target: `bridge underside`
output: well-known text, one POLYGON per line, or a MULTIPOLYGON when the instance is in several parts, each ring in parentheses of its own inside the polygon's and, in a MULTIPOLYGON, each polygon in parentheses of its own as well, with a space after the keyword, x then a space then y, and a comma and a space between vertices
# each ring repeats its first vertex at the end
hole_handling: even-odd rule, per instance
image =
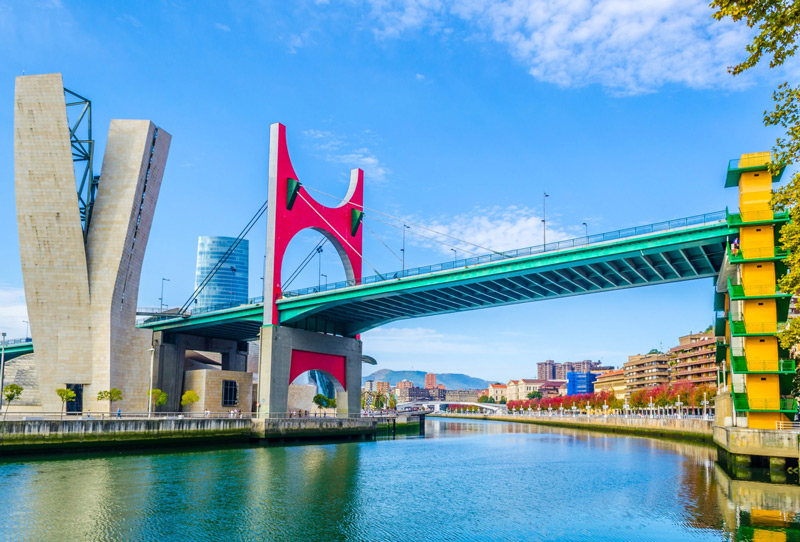
MULTIPOLYGON (((721 221, 714 223, 536 255, 500 260, 479 265, 349 287, 326 292, 285 298, 278 302, 281 326, 352 337, 378 326, 398 320, 643 286, 714 277, 718 275, 725 259, 728 236, 736 234, 738 230, 721 221)), ((244 306, 208 314, 145 324, 141 326, 159 330, 243 340, 256 338, 262 321, 261 304, 244 306)))

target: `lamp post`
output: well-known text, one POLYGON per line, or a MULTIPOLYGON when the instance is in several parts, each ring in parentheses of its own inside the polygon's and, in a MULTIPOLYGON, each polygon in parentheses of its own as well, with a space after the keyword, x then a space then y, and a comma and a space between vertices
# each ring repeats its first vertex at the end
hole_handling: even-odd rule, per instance
POLYGON ((163 300, 164 294, 164 283, 170 281, 170 279, 162 277, 161 282, 161 288, 160 307, 160 311, 158 312, 163 312, 164 304, 163 300))
POLYGON ((326 290, 327 290, 328 280, 328 276, 325 274, 320 274, 321 277, 325 277, 326 290))
POLYGON ((577 408, 574 404, 571 408, 573 415, 573 417, 576 417, 577 413, 576 415, 577 408))
POLYGON ((542 221, 543 227, 543 252, 546 245, 546 198, 550 196, 545 192, 543 192, 543 217, 542 221))
POLYGON ((707 398, 707 393, 705 392, 704 391, 702 404, 703 406, 703 420, 707 420, 707 407, 708 403, 707 398))
POLYGON ((153 379, 153 372, 154 360, 155 344, 149 349, 150 353, 150 377, 149 381, 148 404, 148 418, 152 417, 151 416, 152 410, 152 401, 153 379))
POLYGON ((682 418, 681 408, 683 404, 680 400, 680 395, 678 395, 677 398, 678 399, 675 404, 677 408, 677 418, 680 419, 682 418))
POLYGON ((2 339, 0 347, 0 408, 2 408, 3 404, 4 375, 5 355, 6 332, 2 332, 0 335, 2 339))
POLYGON ((25 336, 26 342, 29 337, 29 321, 25 320, 22 322, 26 324, 26 329, 25 336))
POLYGON ((405 224, 403 224, 402 237, 402 246, 401 250, 402 254, 402 276, 405 276, 405 247, 406 229, 410 229, 410 227, 405 224))
POLYGON ((655 417, 654 414, 653 410, 655 405, 654 404, 652 400, 652 398, 649 403, 650 415, 651 418, 655 417))
POLYGON ((454 254, 454 268, 457 260, 457 253, 456 249, 452 248, 450 249, 454 254))
POLYGON ((585 236, 587 239, 588 242, 588 226, 586 222, 583 222, 582 225, 584 226, 585 230, 585 236))
POLYGON ((608 415, 608 410, 609 406, 607 405, 605 401, 604 400, 603 409, 604 413, 604 417, 607 417, 608 415))
POLYGON ((623 408, 625 412, 625 417, 627 418, 628 416, 628 412, 630 408, 627 398, 626 397, 624 404, 623 403, 623 408))

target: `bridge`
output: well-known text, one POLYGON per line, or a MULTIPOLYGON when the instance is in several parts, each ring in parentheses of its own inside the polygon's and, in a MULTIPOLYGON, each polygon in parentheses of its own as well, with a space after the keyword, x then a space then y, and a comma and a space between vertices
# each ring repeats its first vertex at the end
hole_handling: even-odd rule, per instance
MULTIPOLYGON (((729 239, 738 234, 738 216, 721 211, 542 245, 366 277, 354 284, 345 281, 313 288, 284 292, 276 302, 280 326, 353 337, 370 329, 398 320, 673 282, 716 277, 722 268, 729 239)), ((255 298, 243 305, 215 307, 188 315, 168 314, 155 315, 139 326, 147 329, 237 340, 255 340, 264 321, 263 298, 255 298)))
POLYGON ((457 405, 461 407, 475 407, 495 414, 508 411, 505 405, 489 403, 483 403, 456 401, 412 401, 414 402, 400 403, 397 406, 397 410, 400 411, 410 408, 416 407, 425 408, 432 408, 434 413, 441 411, 441 406, 446 405, 457 405))

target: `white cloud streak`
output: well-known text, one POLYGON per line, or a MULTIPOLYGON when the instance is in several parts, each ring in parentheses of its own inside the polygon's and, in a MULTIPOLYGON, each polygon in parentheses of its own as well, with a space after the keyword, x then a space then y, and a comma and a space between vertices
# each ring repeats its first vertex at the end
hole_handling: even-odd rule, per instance
MULTIPOLYGON (((416 242, 425 246, 434 247, 444 254, 450 253, 451 245, 464 252, 463 256, 470 252, 482 254, 486 252, 474 245, 498 251, 513 250, 542 244, 543 238, 542 216, 532 209, 522 206, 501 207, 497 206, 486 208, 476 208, 469 212, 449 217, 440 217, 430 221, 410 220, 429 229, 419 232, 425 235, 430 236, 446 244, 433 244, 423 240, 416 242), (439 232, 444 235, 437 235, 428 230, 439 232), (467 242, 458 242, 456 238, 467 242)), ((547 233, 547 243, 573 238, 580 235, 560 227, 548 218, 547 233)))
POLYGON ((421 29, 437 30, 458 23, 465 25, 468 33, 501 44, 538 80, 564 87, 580 87, 597 83, 615 94, 637 94, 650 92, 667 85, 676 84, 696 89, 740 86, 748 83, 743 77, 734 78, 728 74, 726 68, 742 59, 750 34, 745 25, 711 19, 712 10, 704 0, 531 0, 368 0, 376 24, 375 35, 382 39, 396 37, 406 32, 421 29))
POLYGON ((303 135, 312 140, 314 149, 319 152, 324 154, 326 160, 333 163, 343 164, 351 168, 361 168, 369 182, 373 184, 384 184, 387 180, 387 176, 392 172, 377 157, 374 152, 367 147, 362 145, 354 146, 344 137, 329 131, 312 129, 304 131, 303 135))

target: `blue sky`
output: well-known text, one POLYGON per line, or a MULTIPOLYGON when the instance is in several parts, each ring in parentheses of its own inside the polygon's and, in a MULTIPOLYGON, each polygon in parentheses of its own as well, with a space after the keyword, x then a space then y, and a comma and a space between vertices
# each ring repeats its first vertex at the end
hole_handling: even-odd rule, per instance
MULTIPOLYGON (((724 69, 742 56, 748 30, 712 20, 706 3, 687 0, 546 2, 542 0, 381 0, 330 2, 6 2, 0 4, 0 127, 0 178, 5 196, 0 201, 4 264, 0 269, 0 326, 13 337, 25 335, 25 316, 13 197, 13 88, 16 75, 62 72, 66 86, 94 100, 94 129, 101 154, 110 118, 149 118, 174 136, 142 275, 140 306, 157 306, 162 277, 168 278, 164 302, 179 306, 192 292, 198 235, 236 235, 266 197, 269 123, 285 123, 294 166, 305 186, 342 197, 352 166, 366 170, 366 206, 497 250, 531 245, 541 242, 542 193, 547 190, 548 241, 582 235, 584 221, 593 233, 736 207, 736 192, 722 188, 726 162, 742 153, 767 150, 779 134, 762 126, 762 114, 778 81, 795 78, 796 70, 759 71, 734 79, 724 69)), ((676 344, 678 335, 705 328, 712 320, 712 281, 705 280, 400 322, 364 334, 364 351, 379 359, 379 368, 461 372, 496 380, 534 376, 538 360, 598 359, 617 366, 629 355, 676 344)), ((450 248, 411 236, 407 240, 408 267, 452 259, 450 248)), ((260 295, 265 226, 263 220, 250 234, 251 296, 260 295)), ((364 256, 380 271, 398 270, 401 262, 367 231, 364 256)), ((284 266, 288 274, 317 240, 314 233, 296 237, 284 266)), ((366 224, 399 255, 402 242, 399 230, 368 219, 366 224)), ((321 268, 331 282, 344 275, 331 250, 322 253, 321 268)), ((310 286, 319 280, 316 260, 292 286, 310 286)))

